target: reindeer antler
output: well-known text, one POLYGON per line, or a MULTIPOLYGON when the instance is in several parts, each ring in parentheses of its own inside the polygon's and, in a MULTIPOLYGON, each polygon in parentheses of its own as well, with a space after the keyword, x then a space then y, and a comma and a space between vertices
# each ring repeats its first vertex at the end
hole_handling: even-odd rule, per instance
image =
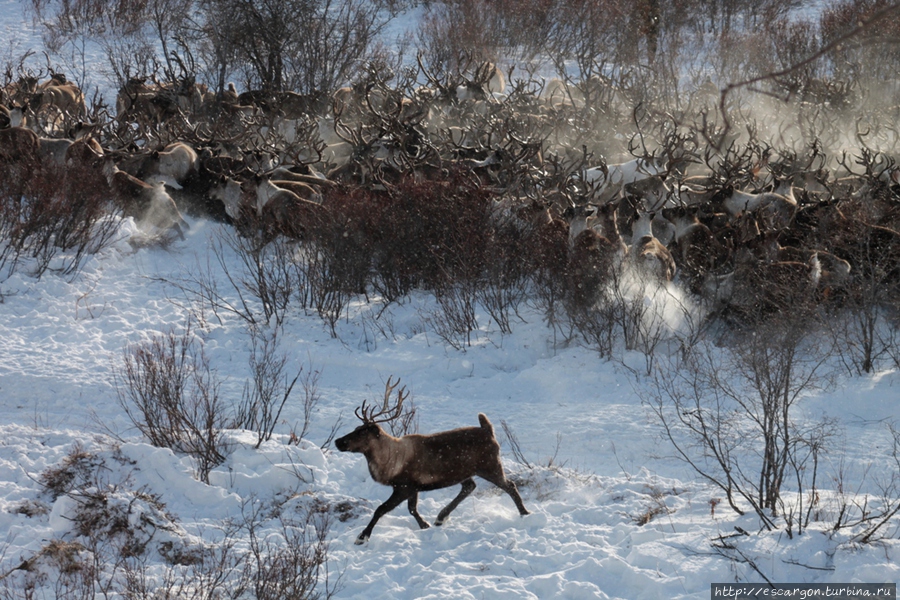
POLYGON ((367 402, 363 400, 363 404, 355 410, 355 415, 362 421, 367 424, 382 423, 392 421, 399 418, 402 410, 403 402, 408 398, 409 394, 404 385, 397 393, 397 398, 395 406, 390 407, 390 401, 391 395, 400 383, 399 379, 391 386, 392 375, 388 380, 385 386, 385 391, 382 408, 376 411, 374 407, 367 406, 367 402))

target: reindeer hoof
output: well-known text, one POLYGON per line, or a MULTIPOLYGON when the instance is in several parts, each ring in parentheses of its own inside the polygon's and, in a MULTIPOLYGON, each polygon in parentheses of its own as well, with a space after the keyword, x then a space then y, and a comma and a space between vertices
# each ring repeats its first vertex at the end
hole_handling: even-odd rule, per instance
POLYGON ((434 523, 435 526, 440 526, 444 523, 443 519, 437 519, 434 523))
POLYGON ((368 536, 359 535, 354 542, 355 545, 362 545, 368 541, 368 536))

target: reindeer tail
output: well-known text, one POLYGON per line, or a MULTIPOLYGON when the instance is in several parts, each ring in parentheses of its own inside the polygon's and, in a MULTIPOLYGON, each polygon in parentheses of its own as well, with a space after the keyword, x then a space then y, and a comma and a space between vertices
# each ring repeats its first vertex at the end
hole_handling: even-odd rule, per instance
POLYGON ((493 427, 491 423, 485 414, 479 413, 478 417, 481 427, 490 431, 493 436, 494 431, 493 427))

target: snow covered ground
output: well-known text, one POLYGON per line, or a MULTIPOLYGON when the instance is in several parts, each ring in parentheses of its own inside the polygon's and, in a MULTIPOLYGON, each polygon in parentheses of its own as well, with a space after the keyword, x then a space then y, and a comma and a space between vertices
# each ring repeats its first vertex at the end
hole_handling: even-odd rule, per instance
MULTIPOLYGON (((166 581, 173 548, 197 548, 203 543, 246 550, 252 541, 246 529, 232 527, 258 513, 258 537, 283 548, 281 519, 300 518, 312 505, 330 509, 328 567, 336 598, 615 598, 638 599, 708 598, 710 582, 833 582, 895 582, 900 579, 898 521, 884 528, 886 539, 874 544, 856 544, 852 528, 830 533, 838 505, 827 498, 840 485, 876 499, 879 484, 896 472, 887 425, 900 417, 900 373, 844 380, 836 391, 804 399, 800 410, 810 421, 828 414, 840 424, 840 435, 824 459, 820 517, 802 537, 762 532, 754 515, 738 517, 719 503, 722 492, 707 485, 673 455, 640 395, 641 381, 620 363, 603 361, 589 347, 559 345, 539 313, 526 309, 510 335, 500 335, 484 314, 473 346, 461 352, 446 345, 424 320, 435 299, 420 294, 374 318, 379 307, 357 299, 332 338, 319 316, 291 310, 280 339, 290 367, 317 370, 319 401, 302 443, 291 443, 290 434, 304 419, 298 393, 283 411, 273 439, 257 449, 251 432, 229 431, 233 453, 209 475, 209 485, 197 481, 192 460, 149 445, 131 426, 118 401, 116 382, 127 346, 185 326, 188 314, 182 294, 170 284, 202 270, 221 225, 192 219, 187 239, 168 247, 132 248, 133 222, 122 222, 119 242, 91 260, 73 282, 49 274, 38 280, 19 273, 1 284, 6 297, 0 309, 0 598, 24 597, 30 574, 48 572, 35 597, 61 596, 57 572, 69 562, 47 550, 69 542, 91 547, 91 535, 114 525, 96 522, 91 532, 79 531, 90 494, 100 494, 150 543, 138 559, 152 587, 166 581), (380 520, 368 545, 356 546, 353 542, 389 490, 372 482, 363 457, 321 448, 340 418, 339 435, 355 427, 353 411, 364 399, 379 400, 389 376, 402 378, 417 408, 421 433, 478 423, 476 413, 485 412, 494 423, 508 473, 517 481, 531 515, 520 517, 509 499, 484 481, 443 526, 420 530, 402 507, 380 520), (747 561, 726 559, 711 546, 714 539, 735 534, 737 527, 751 534, 732 539, 747 561), (74 471, 77 494, 52 495, 46 491, 53 478, 74 471), (501 420, 514 432, 528 465, 515 460, 501 420)), ((239 318, 208 318, 193 327, 220 382, 222 398, 236 402, 247 379, 251 337, 239 318)), ((23 31, 19 1, 0 1, 4 40, 23 31)), ((456 493, 456 488, 422 494, 418 509, 429 522, 456 493)), ((107 563, 104 582, 125 572, 107 563)), ((236 270, 237 260, 226 252, 227 263, 236 270)), ((640 356, 623 357, 640 366, 640 356)))
MULTIPOLYGON (((72 283, 50 274, 38 281, 17 274, 3 285, 11 294, 0 307, 0 400, 5 415, 0 433, 0 551, 0 589, 16 589, 26 571, 14 569, 56 540, 83 543, 71 515, 78 507, 68 494, 54 499, 39 484, 81 450, 103 461, 99 477, 125 495, 138 489, 157 496, 174 526, 152 539, 155 545, 168 539, 217 541, 225 526, 257 503, 280 505, 284 514, 299 514, 312 498, 335 510, 329 537, 329 569, 340 576, 339 598, 708 598, 710 582, 762 581, 753 568, 714 555, 710 541, 741 528, 755 534, 741 539, 741 548, 773 582, 882 582, 898 580, 896 524, 888 528, 889 538, 877 544, 851 544, 852 530, 829 534, 833 507, 823 501, 822 519, 804 535, 790 539, 781 532, 756 535, 758 520, 709 506, 721 493, 699 482, 685 466, 673 459, 626 369, 576 345, 557 347, 539 315, 527 313, 506 337, 486 326, 468 351, 449 349, 422 321, 433 300, 423 295, 390 307, 380 320, 392 334, 375 333, 365 302, 354 305, 333 340, 319 316, 291 313, 280 341, 292 367, 318 370, 320 402, 302 444, 289 445, 289 433, 304 419, 299 401, 288 403, 273 440, 256 449, 250 433, 233 432, 234 452, 210 476, 210 486, 197 481, 191 461, 147 444, 132 428, 118 403, 113 373, 121 368, 125 346, 185 325, 184 298, 163 280, 176 281, 198 271, 220 226, 194 219, 187 239, 168 248, 133 249, 125 239, 93 259, 72 283), (372 482, 362 457, 319 448, 342 414, 341 434, 354 427, 353 409, 364 399, 378 400, 390 375, 400 378, 412 393, 422 433, 476 423, 477 412, 485 412, 495 423, 509 473, 517 480, 530 516, 520 517, 509 499, 484 481, 443 526, 420 531, 405 510, 398 509, 381 520, 367 546, 353 545, 355 538, 389 490, 372 482), (514 460, 500 420, 511 427, 531 468, 514 460)), ((898 375, 890 371, 871 378, 847 380, 840 391, 803 401, 809 416, 825 413, 838 418, 843 434, 828 457, 823 480, 834 482, 843 468, 845 485, 869 487, 892 470, 886 424, 897 417, 898 375)), ((236 318, 194 326, 228 401, 237 401, 248 372, 249 335, 243 322, 236 318)), ((419 510, 430 521, 455 493, 456 488, 423 494, 419 510)), ((263 522, 268 535, 276 535, 278 520, 263 522)), ((136 232, 128 220, 120 229, 124 237, 136 232)), ((164 564, 159 554, 151 552, 148 560, 164 564)))

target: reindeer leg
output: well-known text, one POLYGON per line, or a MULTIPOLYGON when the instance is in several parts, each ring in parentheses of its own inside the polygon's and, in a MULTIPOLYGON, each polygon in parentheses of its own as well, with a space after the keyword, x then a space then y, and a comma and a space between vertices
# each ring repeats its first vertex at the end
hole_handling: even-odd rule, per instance
POLYGON ((525 507, 517 488, 514 483, 506 478, 501 468, 499 472, 493 471, 485 473, 478 473, 479 476, 500 488, 508 494, 512 499, 521 515, 531 514, 525 507))
POLYGON ((417 510, 418 492, 414 492, 412 496, 411 495, 407 501, 408 505, 408 509, 410 513, 416 520, 421 529, 425 529, 431 527, 420 515, 417 510))
POLYGON ((512 481, 506 480, 505 485, 498 486, 506 492, 512 499, 521 515, 531 514, 525 507, 516 486, 512 481))
POLYGON ((416 493, 415 491, 407 487, 394 487, 392 495, 382 504, 376 509, 371 520, 360 535, 356 539, 355 544, 359 545, 368 540, 376 523, 379 519, 416 493))
POLYGON ((434 524, 438 526, 442 525, 451 512, 476 488, 476 484, 472 478, 468 478, 462 482, 461 489, 459 493, 439 514, 434 524))

